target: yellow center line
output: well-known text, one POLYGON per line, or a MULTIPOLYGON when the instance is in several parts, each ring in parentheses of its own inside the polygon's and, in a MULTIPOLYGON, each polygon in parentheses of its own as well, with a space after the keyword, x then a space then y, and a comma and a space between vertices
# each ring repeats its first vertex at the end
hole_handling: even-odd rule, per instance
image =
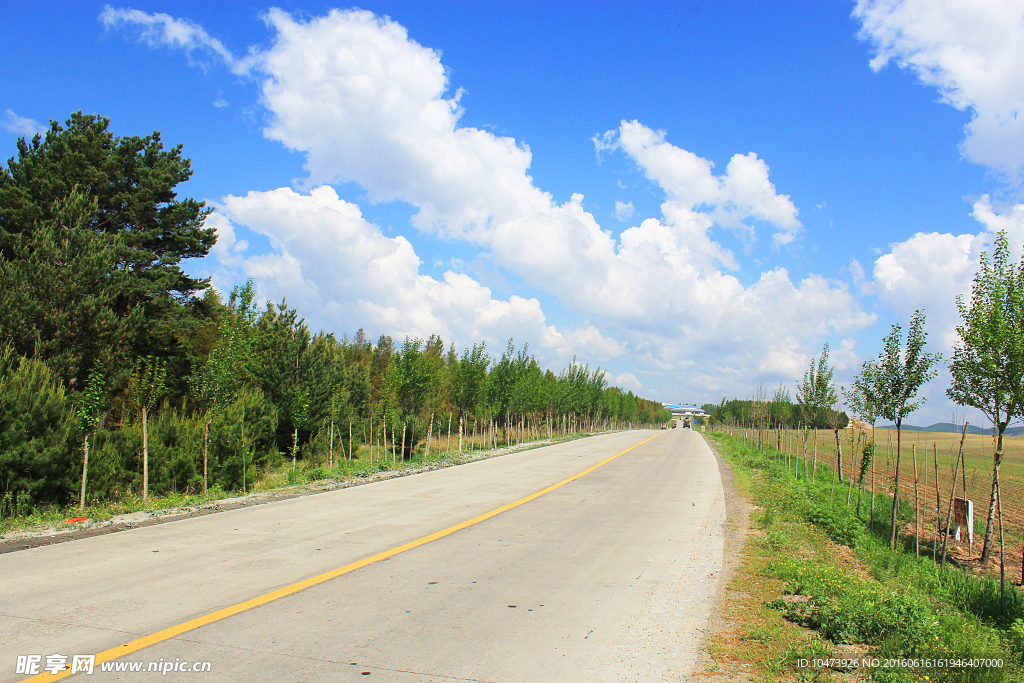
MULTIPOLYGON (((525 504, 568 484, 584 476, 632 450, 658 437, 659 433, 620 452, 566 479, 523 498, 429 535, 319 575, 182 623, 99 653, 95 656, 95 665, 122 657, 187 632, 293 594, 364 567, 442 538, 525 504)), ((55 675, 47 672, 25 679, 26 683, 34 681, 54 681, 71 675, 70 668, 66 668, 55 675)))

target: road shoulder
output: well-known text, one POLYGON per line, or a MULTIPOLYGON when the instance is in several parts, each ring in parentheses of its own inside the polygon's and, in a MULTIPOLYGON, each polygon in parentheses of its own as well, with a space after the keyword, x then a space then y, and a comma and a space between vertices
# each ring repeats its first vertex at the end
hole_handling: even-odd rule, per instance
POLYGON ((718 581, 712 610, 710 614, 696 669, 697 673, 702 676, 715 675, 717 681, 748 680, 749 675, 742 672, 729 673, 722 670, 721 665, 712 654, 713 640, 716 635, 735 632, 737 623, 728 617, 727 601, 729 596, 729 588, 744 561, 744 550, 750 531, 751 504, 748 493, 738 487, 733 467, 720 455, 713 442, 701 434, 714 456, 718 466, 725 498, 726 514, 722 570, 718 581))

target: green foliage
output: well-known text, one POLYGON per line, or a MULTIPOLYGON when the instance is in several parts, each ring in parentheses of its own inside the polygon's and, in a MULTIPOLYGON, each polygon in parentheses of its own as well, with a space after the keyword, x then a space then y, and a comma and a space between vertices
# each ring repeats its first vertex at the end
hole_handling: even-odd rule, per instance
POLYGON ((106 401, 106 381, 102 365, 97 357, 88 375, 85 388, 79 398, 75 413, 77 417, 80 430, 86 435, 94 431, 98 425, 103 407, 106 401))
POLYGON ((828 416, 838 400, 836 388, 832 381, 834 370, 829 364, 829 345, 825 343, 821 354, 816 363, 812 357, 809 368, 797 390, 797 398, 805 424, 814 427, 824 427, 828 425, 828 416))
POLYGON ((921 386, 936 375, 935 365, 940 359, 941 355, 923 352, 927 335, 924 330, 925 314, 919 310, 912 316, 905 350, 902 346, 901 325, 893 324, 891 333, 884 339, 884 350, 870 372, 877 373, 874 377, 878 383, 875 387, 879 416, 900 425, 905 417, 923 405, 925 399, 915 400, 921 386))
POLYGON ((997 235, 992 262, 984 251, 980 257, 981 264, 972 284, 972 297, 969 307, 959 295, 956 302, 963 322, 957 329, 959 339, 950 366, 952 382, 946 394, 958 404, 977 408, 991 420, 997 435, 993 456, 994 464, 992 491, 988 513, 982 553, 982 563, 988 562, 993 540, 1000 464, 1003 456, 1003 434, 1008 423, 1016 416, 1024 416, 1024 263, 1011 263, 1009 244, 1004 230, 997 235))
POLYGON ((874 456, 874 440, 868 440, 865 444, 862 450, 858 476, 858 483, 863 484, 871 470, 871 467, 874 456))
POLYGON ((804 626, 818 630, 822 636, 837 643, 864 643, 887 648, 890 654, 908 657, 921 656, 927 652, 938 631, 934 612, 927 600, 918 594, 866 583, 851 577, 832 565, 810 562, 777 565, 776 569, 780 578, 787 580, 793 593, 813 597, 809 603, 793 603, 786 611, 787 618, 804 626))
MULTIPOLYGON (((725 424, 738 425, 748 425, 753 423, 756 410, 755 406, 757 402, 749 399, 727 399, 723 397, 719 404, 704 404, 701 409, 709 415, 709 423, 713 425, 725 424)), ((788 389, 780 385, 766 406, 768 411, 768 423, 773 427, 783 426, 794 428, 806 423, 808 412, 802 409, 800 404, 792 402, 788 389)), ((828 425, 833 416, 833 411, 821 411, 820 428, 828 425)), ((834 416, 839 422, 842 428, 848 423, 849 419, 845 412, 837 412, 834 416)))
POLYGON ((288 307, 286 301, 274 306, 268 302, 255 324, 255 360, 254 371, 256 384, 276 407, 279 415, 283 418, 278 425, 277 444, 283 450, 292 448, 298 430, 298 437, 304 441, 307 434, 303 428, 309 415, 311 387, 317 380, 310 374, 310 364, 313 359, 309 352, 311 337, 309 329, 296 310, 288 307), (303 418, 300 425, 293 422, 293 418, 303 418))
POLYGON ((236 394, 242 385, 252 381, 254 370, 255 314, 251 306, 255 295, 251 278, 243 287, 234 289, 229 300, 229 305, 218 325, 219 340, 203 362, 196 362, 189 383, 193 399, 202 412, 209 414, 222 409, 227 401, 236 394))
POLYGON ((1011 263, 1009 245, 1005 232, 1000 232, 995 242, 995 251, 991 260, 984 251, 980 257, 980 268, 973 281, 970 306, 958 295, 957 304, 963 323, 957 329, 959 339, 950 366, 952 383, 946 394, 959 404, 974 407, 985 413, 996 426, 1006 422, 1014 415, 1020 413, 1024 397, 1024 265, 1011 263))
POLYGON ((127 315, 119 316, 116 311, 119 301, 129 290, 129 275, 116 259, 124 241, 121 236, 110 237, 85 228, 98 210, 96 200, 75 186, 68 196, 55 200, 51 216, 36 223, 32 229, 0 237, 7 246, 0 250, 0 340, 14 345, 17 353, 46 360, 61 382, 72 383, 76 378, 84 380, 88 366, 101 358, 116 365, 124 365, 130 351, 125 344, 135 336, 143 319, 143 309, 138 308, 127 315))
POLYGON ((1024 619, 1016 619, 1011 625, 1008 631, 1008 643, 1010 651, 1017 655, 1018 660, 1024 659, 1024 619))
POLYGON ((260 389, 253 387, 244 387, 230 404, 213 418, 210 427, 210 480, 227 490, 242 487, 244 470, 247 483, 254 481, 260 470, 279 463, 275 440, 279 421, 277 408, 260 389))
POLYGON ((77 438, 74 410, 61 383, 51 370, 39 359, 16 356, 12 347, 8 346, 0 352, 0 492, 11 492, 13 501, 23 494, 35 501, 60 501, 73 489, 70 477, 72 456, 77 438))
MULTIPOLYGON (((916 557, 913 548, 890 551, 887 538, 870 533, 861 519, 841 505, 831 506, 827 484, 796 480, 771 457, 767 461, 753 449, 722 434, 714 434, 717 446, 738 473, 752 473, 754 502, 771 511, 772 523, 761 545, 778 553, 768 562, 766 574, 784 580, 786 596, 766 603, 768 607, 781 610, 785 617, 836 643, 867 643, 873 658, 950 658, 1003 659, 1003 667, 944 668, 940 673, 933 668, 879 667, 872 670, 873 680, 900 681, 949 680, 1002 682, 1020 680, 1024 674, 1024 594, 1015 590, 1007 594, 1007 614, 1001 615, 998 581, 955 569, 939 567, 929 556, 916 557), (855 536, 853 555, 871 574, 855 573, 824 540, 826 536, 842 544, 844 536, 855 536)), ((822 643, 826 657, 832 651, 822 643)), ((909 506, 900 506, 902 512, 910 512, 909 506)), ((775 664, 780 671, 785 662, 775 664)))
POLYGON ((311 331, 286 301, 258 309, 253 281, 233 290, 226 306, 205 280, 188 277, 180 266, 183 259, 205 256, 216 240, 203 203, 176 197, 175 188, 193 173, 180 147, 165 150, 158 132, 144 137, 114 137, 105 118, 78 113, 31 140, 19 139, 16 154, 0 171, 0 348, 7 348, 3 369, 4 395, 0 397, 0 491, 11 491, 9 511, 68 501, 87 451, 89 480, 78 482, 96 500, 130 499, 141 488, 143 443, 148 442, 148 480, 154 493, 196 490, 203 478, 203 433, 209 427, 210 484, 228 490, 248 482, 279 461, 286 449, 317 462, 330 447, 379 439, 383 416, 398 435, 406 428, 404 457, 412 457, 436 412, 435 435, 440 432, 441 415, 463 419, 466 433, 493 424, 535 435, 544 428, 587 429, 605 419, 645 423, 664 418, 661 404, 608 385, 603 372, 574 361, 559 374, 543 370, 525 345, 518 350, 510 340, 506 353, 493 365, 482 342, 460 354, 434 334, 425 341, 407 338, 399 350, 387 334, 373 344, 360 329, 353 339, 311 331))
POLYGON ((486 351, 485 343, 473 344, 472 349, 466 349, 457 363, 452 366, 451 370, 453 377, 453 404, 464 414, 484 405, 488 366, 490 365, 490 359, 486 351))
POLYGON ((409 413, 414 416, 422 415, 429 397, 441 383, 440 371, 442 366, 439 358, 431 355, 420 339, 406 338, 396 364, 397 376, 397 402, 409 413))
POLYGON ((17 140, 17 153, 0 172, 0 258, 9 268, 0 268, 0 277, 22 277, 35 272, 42 281, 21 283, 9 299, 19 312, 37 310, 41 317, 28 319, 16 328, 3 325, 21 355, 33 355, 36 338, 45 342, 39 351, 63 380, 82 377, 98 354, 111 360, 116 384, 124 382, 134 355, 153 353, 161 346, 165 356, 181 359, 181 349, 173 348, 188 321, 181 314, 194 292, 206 288, 207 281, 188 277, 178 265, 182 259, 205 256, 216 240, 215 230, 202 226, 208 212, 201 201, 177 199, 174 188, 192 175, 190 161, 182 156, 180 146, 165 151, 159 132, 146 136, 115 137, 108 129, 109 119, 77 112, 62 126, 53 120, 45 136, 17 140), (27 257, 26 249, 39 248, 40 260, 27 257))
POLYGON ((305 478, 309 481, 319 481, 328 479, 332 475, 321 467, 315 467, 305 471, 305 478))
POLYGON ((852 548, 856 546, 863 532, 863 523, 844 505, 821 502, 813 505, 807 515, 807 520, 821 528, 836 542, 852 548))
POLYGON ((148 413, 165 391, 166 369, 166 360, 150 357, 144 357, 138 362, 130 378, 126 392, 127 404, 138 414, 148 413))
MULTIPOLYGON (((877 411, 879 416, 894 422, 897 428, 897 441, 894 488, 898 495, 899 490, 901 451, 900 447, 902 422, 905 417, 916 410, 924 403, 924 399, 915 400, 922 385, 935 376, 936 372, 933 367, 940 359, 941 355, 923 352, 927 335, 924 330, 925 314, 918 309, 912 317, 904 350, 902 342, 902 331, 900 325, 894 323, 890 334, 884 339, 884 349, 876 361, 864 363, 861 375, 862 400, 871 402, 861 407, 877 411)), ((898 532, 897 519, 898 505, 894 503, 890 522, 891 536, 890 547, 895 550, 898 532)))

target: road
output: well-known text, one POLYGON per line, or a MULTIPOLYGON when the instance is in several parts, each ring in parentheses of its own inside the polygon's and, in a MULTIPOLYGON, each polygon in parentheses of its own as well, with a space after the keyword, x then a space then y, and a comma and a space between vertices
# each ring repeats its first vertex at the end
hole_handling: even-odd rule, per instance
POLYGON ((422 474, 117 533, 0 555, 0 680, 29 680, 15 673, 17 655, 64 655, 100 653, 136 641, 120 661, 211 662, 206 673, 100 673, 72 678, 108 680, 252 681, 359 680, 398 681, 684 681, 693 669, 721 572, 726 511, 717 462, 699 434, 680 429, 614 433, 512 454, 422 474), (539 492, 606 460, 605 464, 544 494, 455 531, 453 527, 539 492), (411 548, 357 568, 348 566, 418 540, 411 548), (158 632, 195 620, 173 637, 158 632), (320 583, 295 591, 294 583, 312 578, 320 583), (215 620, 207 615, 226 609, 235 614, 215 620), (247 610, 236 605, 255 599, 258 605, 247 610), (345 567, 334 579, 322 575, 345 567), (272 590, 289 594, 272 600, 272 590))

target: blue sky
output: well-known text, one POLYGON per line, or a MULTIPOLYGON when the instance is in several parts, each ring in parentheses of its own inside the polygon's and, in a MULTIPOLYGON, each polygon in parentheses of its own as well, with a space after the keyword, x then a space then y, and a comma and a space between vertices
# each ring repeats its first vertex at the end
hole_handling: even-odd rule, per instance
MULTIPOLYGON (((107 116, 116 135, 161 132, 166 145, 182 144, 196 172, 179 194, 209 201, 221 239, 213 254, 185 268, 226 290, 252 276, 262 297, 287 298, 315 329, 423 337, 435 331, 461 348, 482 339, 497 353, 510 335, 557 371, 574 357, 607 370, 612 382, 651 398, 698 403, 752 394, 758 382, 792 387, 827 340, 842 384, 878 351, 890 327, 924 307, 933 350, 951 356, 958 293, 968 293, 978 256, 1002 228, 1018 248, 1024 241, 1021 171, 1024 166, 1024 79, 1024 15, 1017 2, 887 1, 852 3, 672 2, 629 7, 611 3, 362 3, 358 9, 315 3, 197 5, 183 2, 73 3, 56 14, 13 3, 2 6, 8 67, 0 74, 0 141, 10 157, 17 137, 79 109, 107 116)), ((954 409, 943 396, 949 377, 942 373, 924 390, 929 402, 912 422, 948 421, 954 409)))

